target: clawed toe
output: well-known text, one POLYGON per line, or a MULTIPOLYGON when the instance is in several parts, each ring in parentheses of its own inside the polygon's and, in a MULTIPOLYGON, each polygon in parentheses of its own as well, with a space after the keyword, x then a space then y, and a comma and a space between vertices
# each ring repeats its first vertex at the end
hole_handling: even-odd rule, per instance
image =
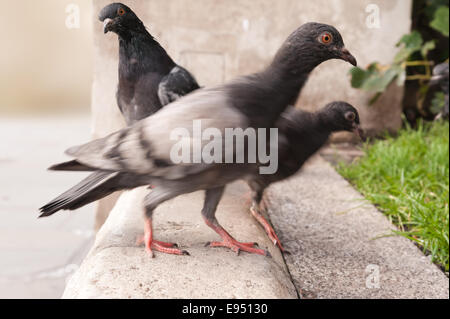
POLYGON ((235 252, 238 255, 240 255, 241 251, 270 257, 270 253, 264 249, 254 248, 258 244, 256 243, 242 243, 235 241, 223 241, 221 242, 211 242, 207 244, 207 246, 212 247, 223 247, 228 248, 235 252))
POLYGON ((154 256, 153 250, 160 252, 168 254, 179 255, 184 255, 188 256, 190 255, 187 251, 178 249, 178 245, 174 243, 170 243, 159 241, 153 239, 152 225, 151 218, 147 218, 145 225, 145 235, 137 238, 136 243, 137 245, 141 245, 145 242, 145 247, 148 254, 153 258, 154 256))

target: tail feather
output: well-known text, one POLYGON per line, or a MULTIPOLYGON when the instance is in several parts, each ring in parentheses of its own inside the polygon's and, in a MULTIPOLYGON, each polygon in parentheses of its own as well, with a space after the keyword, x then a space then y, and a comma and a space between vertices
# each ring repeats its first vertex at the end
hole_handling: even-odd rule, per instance
POLYGON ((79 183, 50 202, 46 205, 40 208, 41 215, 38 217, 46 217, 52 215, 60 210, 74 210, 100 199, 110 194, 116 190, 114 187, 109 187, 112 185, 116 185, 115 180, 120 173, 114 173, 102 171, 97 171, 89 176, 79 183))
POLYGON ((96 171, 97 169, 92 168, 81 163, 76 160, 72 160, 72 161, 62 163, 54 165, 49 168, 49 170, 56 171, 96 171))

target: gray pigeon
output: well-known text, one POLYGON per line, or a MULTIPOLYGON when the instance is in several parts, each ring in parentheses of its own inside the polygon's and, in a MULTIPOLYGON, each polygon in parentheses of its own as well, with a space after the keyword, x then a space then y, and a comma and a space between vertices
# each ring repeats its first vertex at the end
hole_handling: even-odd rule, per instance
MULTIPOLYGON (((129 127, 108 136, 68 150, 67 154, 76 160, 53 166, 51 170, 88 171, 106 171, 120 175, 121 179, 112 186, 113 188, 128 189, 150 184, 156 187, 144 200, 146 221, 144 239, 147 251, 152 254, 152 250, 179 255, 187 253, 172 246, 173 244, 154 241, 152 234, 152 214, 156 207, 168 200, 183 194, 203 190, 207 191, 202 214, 206 223, 222 237, 223 241, 211 243, 211 246, 226 246, 236 252, 243 251, 267 256, 267 251, 253 247, 253 244, 240 243, 224 230, 215 217, 215 212, 227 184, 236 180, 257 174, 261 166, 257 163, 229 164, 198 162, 193 158, 187 162, 173 162, 173 151, 180 141, 174 140, 173 136, 184 132, 183 145, 199 145, 201 149, 209 142, 195 137, 193 124, 196 120, 201 122, 203 127, 214 128, 216 133, 222 137, 221 145, 227 144, 224 138, 227 129, 266 128, 273 127, 283 111, 290 105, 294 104, 311 71, 321 63, 330 59, 342 59, 356 66, 356 60, 345 48, 341 35, 333 26, 316 23, 307 23, 296 30, 281 47, 271 64, 264 70, 258 73, 240 78, 230 83, 212 88, 199 90, 167 106, 157 113, 129 127)), ((226 153, 227 149, 223 150, 223 157, 233 156, 236 147, 232 147, 232 154, 226 153)), ((46 209, 42 208, 42 216, 46 216, 46 209)))

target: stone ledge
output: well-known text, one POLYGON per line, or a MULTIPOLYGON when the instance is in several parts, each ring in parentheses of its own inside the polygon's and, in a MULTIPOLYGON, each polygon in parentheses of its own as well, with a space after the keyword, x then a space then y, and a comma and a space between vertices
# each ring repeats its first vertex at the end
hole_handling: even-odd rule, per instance
POLYGON ((421 252, 412 241, 400 236, 389 236, 395 228, 387 218, 371 204, 325 161, 318 155, 304 167, 301 173, 289 180, 273 185, 269 190, 270 214, 271 220, 285 248, 290 251, 292 255, 286 255, 286 261, 294 282, 301 298, 326 299, 348 298, 353 299, 378 299, 382 298, 409 299, 420 299, 449 298, 449 278, 421 252))
POLYGON ((286 256, 287 267, 279 250, 270 242, 262 229, 248 212, 246 196, 248 189, 241 181, 229 186, 216 215, 225 228, 238 239, 244 241, 255 241, 271 252, 273 259, 244 253, 239 256, 229 250, 203 247, 206 242, 218 239, 217 235, 203 223, 200 212, 203 200, 202 192, 185 195, 164 204, 155 212, 156 239, 177 243, 192 256, 173 256, 157 253, 154 259, 149 258, 144 249, 135 245, 135 238, 143 231, 141 200, 149 190, 143 188, 124 193, 97 237, 96 242, 89 255, 68 284, 63 298, 183 298, 187 299, 258 298, 297 298, 296 287, 302 298, 449 298, 449 278, 437 267, 410 241, 402 237, 386 237, 374 239, 395 229, 386 217, 369 203, 322 158, 316 157, 305 166, 302 173, 289 180, 272 186, 269 191, 270 216, 281 241, 291 254, 286 256), (371 266, 379 269, 379 281, 370 286, 370 275, 375 275, 371 266))
POLYGON ((179 197, 162 205, 155 213, 154 223, 155 229, 155 237, 159 240, 178 243, 181 248, 188 250, 191 256, 173 256, 155 252, 155 258, 151 259, 143 248, 135 246, 135 239, 142 232, 143 222, 142 199, 149 190, 143 187, 123 194, 104 225, 99 231, 94 246, 80 268, 68 282, 63 298, 184 298, 189 299, 210 298, 214 299, 231 298, 265 298, 269 299, 284 298, 297 298, 297 293, 291 281, 281 253, 269 240, 262 229, 249 213, 245 198, 248 189, 245 184, 239 182, 229 186, 218 210, 217 217, 224 227, 240 241, 257 241, 260 246, 268 249, 274 258, 271 258, 243 253, 239 256, 227 249, 204 247, 205 243, 220 238, 204 224, 200 213, 203 201, 203 193, 199 192, 179 197))

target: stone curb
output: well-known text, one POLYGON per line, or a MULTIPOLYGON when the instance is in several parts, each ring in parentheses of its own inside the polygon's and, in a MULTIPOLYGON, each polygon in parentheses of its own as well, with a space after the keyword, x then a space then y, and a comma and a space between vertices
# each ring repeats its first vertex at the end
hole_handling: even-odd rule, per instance
POLYGON ((301 298, 335 299, 339 298, 364 299, 395 298, 420 299, 449 298, 449 280, 442 270, 432 263, 412 241, 400 236, 393 236, 392 230, 397 230, 390 221, 358 192, 327 162, 319 156, 309 162, 298 175, 287 181, 273 185, 270 190, 268 198, 270 203, 269 215, 281 241, 291 254, 284 257, 301 298))
POLYGON ((124 193, 99 232, 94 245, 89 254, 79 269, 68 282, 63 298, 140 298, 227 299, 239 298, 250 299, 265 298, 269 299, 288 298, 297 298, 297 293, 291 281, 281 253, 267 238, 263 230, 248 212, 245 196, 248 190, 245 184, 240 182, 229 186, 218 210, 217 217, 224 227, 240 241, 255 241, 262 247, 269 249, 272 258, 242 253, 238 256, 228 249, 204 247, 207 242, 220 239, 217 235, 204 224, 200 213, 203 200, 203 193, 199 192, 179 197, 162 205, 155 213, 154 223, 155 229, 155 236, 158 240, 178 243, 181 248, 188 250, 191 256, 177 256, 167 255, 156 252, 153 259, 148 256, 143 247, 137 247, 135 243, 136 237, 141 234, 143 223, 141 201, 149 190, 142 188, 124 193))
POLYGON ((203 223, 200 213, 203 197, 201 192, 180 197, 161 206, 155 215, 156 236, 159 240, 176 242, 191 253, 190 257, 170 256, 156 253, 156 258, 150 259, 142 247, 135 247, 135 238, 141 233, 142 221, 141 199, 149 191, 144 188, 124 193, 97 237, 96 242, 89 255, 69 282, 63 298, 184 298, 189 299, 206 298, 211 299, 234 298, 297 298, 297 290, 302 298, 398 298, 449 298, 449 278, 423 254, 411 241, 399 236, 379 237, 391 233, 395 228, 385 216, 369 203, 322 158, 316 157, 305 166, 302 173, 287 181, 271 186, 268 196, 270 217, 283 244, 291 254, 285 256, 286 264, 279 250, 270 243, 262 229, 248 212, 247 186, 240 182, 230 185, 216 215, 225 228, 241 241, 255 241, 269 250, 273 259, 243 253, 239 256, 228 250, 204 248, 206 242, 218 239, 217 235, 203 223))

